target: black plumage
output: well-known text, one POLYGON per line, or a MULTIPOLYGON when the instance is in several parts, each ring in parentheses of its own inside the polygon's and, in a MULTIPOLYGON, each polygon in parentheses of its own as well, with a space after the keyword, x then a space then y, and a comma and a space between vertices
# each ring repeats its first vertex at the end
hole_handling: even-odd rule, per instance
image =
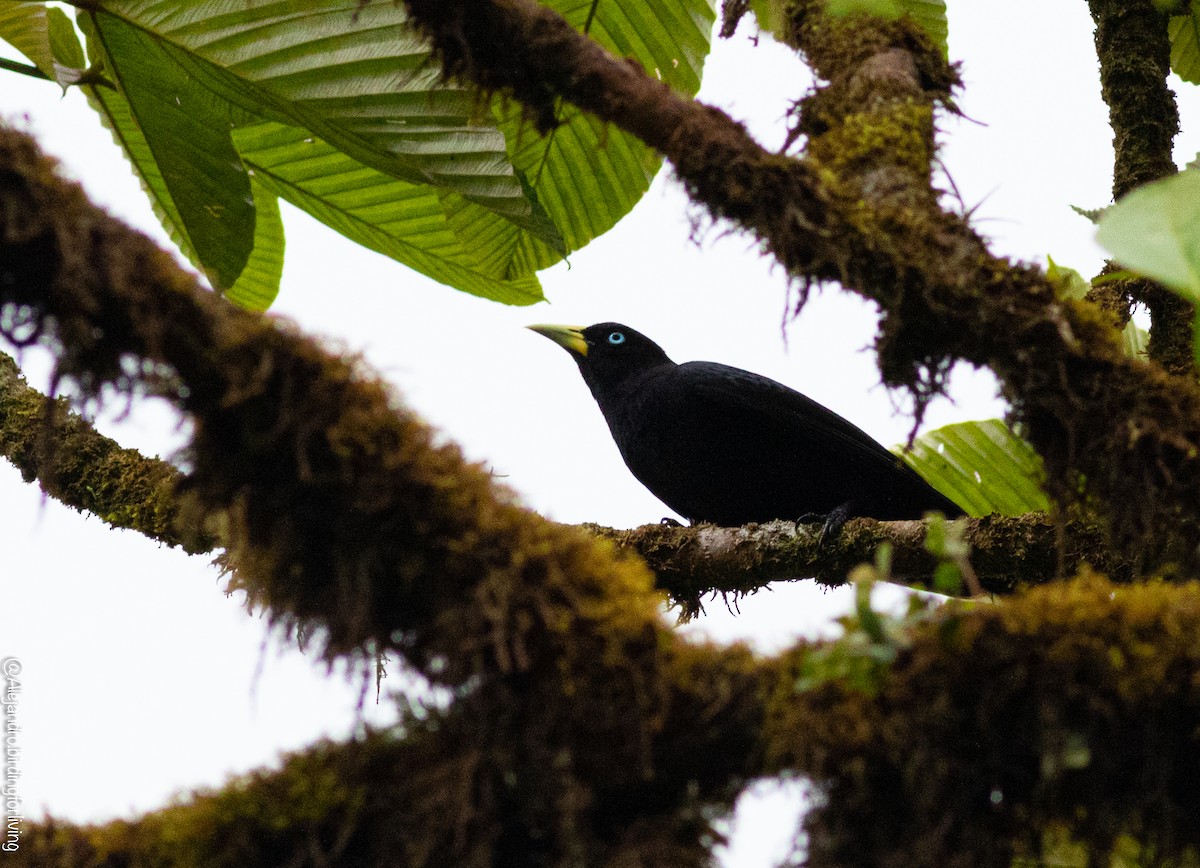
POLYGON ((655 342, 625 325, 609 322, 583 328, 543 325, 529 327, 564 347, 575 360, 602 413, 629 469, 658 498, 687 519, 731 526, 747 523, 819 515, 826 519, 826 530, 835 532, 847 518, 859 516, 888 520, 916 519, 934 509, 952 518, 964 511, 932 487, 900 459, 852 423, 800 393, 766 377, 714 362, 673 363, 655 342))

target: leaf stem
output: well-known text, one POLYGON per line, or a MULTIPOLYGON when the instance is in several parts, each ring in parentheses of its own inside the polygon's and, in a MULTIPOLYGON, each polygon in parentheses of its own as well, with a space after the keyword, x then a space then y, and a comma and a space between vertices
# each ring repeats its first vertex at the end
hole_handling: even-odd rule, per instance
POLYGON ((0 58, 0 69, 2 69, 40 79, 49 81, 50 77, 40 69, 38 67, 3 58, 0 58))

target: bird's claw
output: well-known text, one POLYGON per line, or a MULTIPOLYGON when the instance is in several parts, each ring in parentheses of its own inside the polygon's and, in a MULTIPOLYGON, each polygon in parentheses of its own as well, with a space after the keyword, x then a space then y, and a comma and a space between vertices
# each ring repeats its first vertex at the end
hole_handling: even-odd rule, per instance
POLYGON ((660 525, 667 527, 684 527, 681 523, 675 519, 670 517, 663 517, 660 521, 660 525))
POLYGON ((818 541, 818 548, 823 548, 827 541, 831 542, 837 538, 846 522, 852 517, 852 503, 847 503, 837 507, 826 516, 818 541))

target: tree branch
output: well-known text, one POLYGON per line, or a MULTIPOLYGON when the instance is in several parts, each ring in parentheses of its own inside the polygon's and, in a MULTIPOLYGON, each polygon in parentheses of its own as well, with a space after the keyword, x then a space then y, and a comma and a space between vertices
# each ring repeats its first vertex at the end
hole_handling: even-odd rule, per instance
MULTIPOLYGON (((686 619, 702 611, 701 598, 709 594, 747 595, 771 582, 811 577, 828 586, 842 585, 855 565, 873 562, 878 546, 887 542, 892 548, 890 582, 927 590, 937 561, 925 548, 927 525, 921 521, 882 522, 871 519, 850 520, 836 539, 820 541, 820 526, 799 526, 787 521, 729 529, 705 524, 691 528, 651 525, 625 530, 584 524, 583 528, 641 557, 655 574, 657 586, 668 592, 686 619)), ((1074 523, 1069 529, 1065 548, 1060 531, 1046 515, 1032 514, 1016 518, 993 516, 968 521, 964 538, 971 548, 970 563, 985 591, 1006 595, 1021 587, 1049 582, 1088 565, 1119 581, 1130 581, 1136 574, 1131 564, 1113 558, 1102 529, 1094 523, 1074 523)))
POLYGON ((0 454, 9 459, 27 482, 38 481, 43 491, 71 508, 92 513, 114 527, 132 529, 170 546, 180 546, 191 555, 211 551, 216 543, 211 535, 181 519, 176 490, 182 475, 166 461, 147 458, 98 433, 84 418, 70 412, 64 400, 52 400, 27 385, 12 358, 0 353, 0 454))
MULTIPOLYGON (((1174 95, 1167 84, 1171 48, 1168 35, 1168 15, 1157 10, 1149 0, 1090 0, 1089 6, 1096 25, 1095 44, 1100 66, 1101 93, 1109 109, 1110 124, 1114 133, 1113 199, 1117 200, 1139 186, 1177 173, 1172 154, 1173 139, 1179 133, 1179 117, 1174 95)), ((1150 280, 1136 279, 1126 282, 1125 295, 1148 305, 1152 319, 1148 356, 1171 373, 1195 376, 1193 346, 1193 307, 1185 300, 1150 280)))
POLYGON ((930 181, 934 107, 947 102, 958 77, 920 31, 907 23, 824 16, 822 2, 793 2, 788 41, 805 54, 825 84, 803 101, 800 130, 808 136, 808 151, 801 160, 768 153, 724 113, 680 96, 641 69, 609 55, 551 11, 529 0, 405 0, 413 19, 430 37, 447 73, 521 99, 542 129, 552 125, 554 100, 564 98, 637 136, 668 156, 693 199, 755 234, 791 275, 806 281, 838 280, 879 303, 885 313, 877 349, 885 383, 913 388, 922 407, 954 358, 992 367, 1045 463, 1051 494, 1065 502, 1081 500, 1080 479, 1108 519, 1115 543, 1135 555, 1177 527, 1200 539, 1200 391, 1196 383, 1125 358, 1110 317, 1089 304, 1060 300, 1042 273, 992 256, 962 216, 943 211, 930 181))

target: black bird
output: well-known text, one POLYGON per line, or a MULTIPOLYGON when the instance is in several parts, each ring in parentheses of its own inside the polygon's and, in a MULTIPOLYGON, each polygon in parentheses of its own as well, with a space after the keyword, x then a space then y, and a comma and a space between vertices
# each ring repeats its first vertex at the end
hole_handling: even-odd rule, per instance
POLYGON ((576 362, 605 419, 624 460, 635 477, 668 506, 691 521, 731 526, 777 519, 825 519, 825 534, 835 534, 848 518, 859 516, 887 520, 914 519, 933 509, 954 518, 964 510, 935 490, 903 461, 850 422, 802 394, 761 375, 714 362, 674 363, 655 342, 623 324, 606 322, 584 328, 539 324, 529 327, 565 348, 576 362))

